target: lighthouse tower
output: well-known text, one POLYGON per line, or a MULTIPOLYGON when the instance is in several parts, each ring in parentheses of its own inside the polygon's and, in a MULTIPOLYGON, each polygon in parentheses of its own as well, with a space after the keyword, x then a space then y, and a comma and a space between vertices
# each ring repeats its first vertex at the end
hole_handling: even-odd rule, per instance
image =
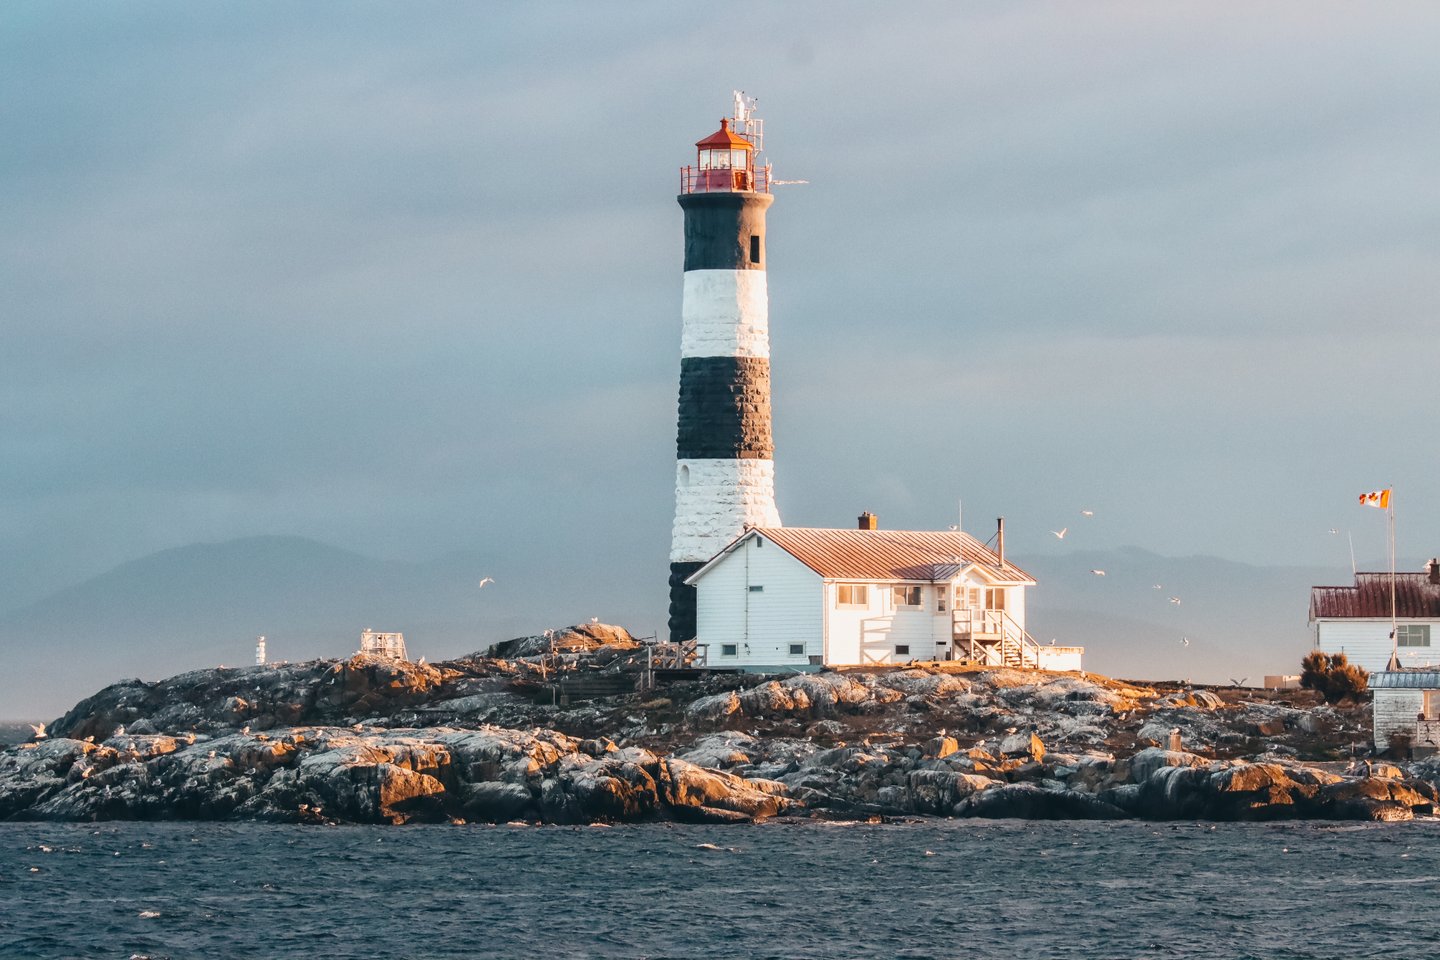
POLYGON ((696 631, 695 589, 683 581, 749 526, 779 526, 774 499, 773 445, 771 427, 765 216, 771 202, 770 166, 757 161, 763 146, 761 121, 753 116, 754 101, 736 93, 734 118, 720 120, 720 129, 697 143, 696 164, 682 168, 679 203, 684 212, 684 271, 676 481, 676 506, 671 548, 669 630, 672 643, 694 638, 696 631))

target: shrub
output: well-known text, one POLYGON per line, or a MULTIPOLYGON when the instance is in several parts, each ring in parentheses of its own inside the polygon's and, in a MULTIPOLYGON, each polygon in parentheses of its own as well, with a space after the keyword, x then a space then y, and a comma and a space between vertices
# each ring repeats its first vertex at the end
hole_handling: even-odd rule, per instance
POLYGON ((1358 701, 1368 687, 1368 673, 1362 668, 1349 662, 1345 653, 1328 654, 1315 649, 1303 658, 1300 683, 1303 688, 1315 690, 1321 694, 1327 703, 1334 704, 1347 699, 1358 701))

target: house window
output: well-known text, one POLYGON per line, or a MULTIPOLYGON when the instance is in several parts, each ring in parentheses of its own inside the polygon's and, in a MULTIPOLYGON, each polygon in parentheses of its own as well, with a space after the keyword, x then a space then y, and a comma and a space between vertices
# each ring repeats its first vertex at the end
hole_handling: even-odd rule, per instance
POLYGON ((838 584, 836 607, 868 607, 868 584, 838 584))
POLYGON ((764 591, 764 585, 750 585, 748 589, 750 593, 758 593, 764 591))
POLYGON ((750 245, 749 258, 752 263, 760 263, 761 255, 761 239, 759 235, 752 235, 750 238, 750 245))
POLYGON ((732 643, 725 643, 721 645, 721 656, 730 657, 738 656, 738 644, 732 643))
POLYGON ((985 608, 992 610, 1006 610, 1006 590, 1003 588, 986 588, 984 592, 985 596, 985 608))
POLYGON ((896 607, 918 607, 922 605, 922 588, 917 585, 897 585, 892 587, 893 602, 896 607))
POLYGON ((789 656, 805 656, 805 648, 803 643, 793 643, 789 645, 789 656))
POLYGON ((1403 624, 1397 626, 1397 633, 1396 642, 1399 647, 1430 647, 1430 624, 1403 624))
POLYGON ((898 656, 908 656, 910 652, 910 648, 908 644, 897 644, 895 647, 895 654, 898 656))
POLYGON ((936 588, 937 608, 937 612, 943 613, 947 611, 949 605, 948 601, 950 588, 946 584, 936 588))

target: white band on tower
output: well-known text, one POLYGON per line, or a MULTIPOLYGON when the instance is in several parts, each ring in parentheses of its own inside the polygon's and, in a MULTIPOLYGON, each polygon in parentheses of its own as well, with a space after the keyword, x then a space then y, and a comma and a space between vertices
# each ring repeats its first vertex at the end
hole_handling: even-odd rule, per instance
POLYGON ((765 270, 742 270, 703 269, 686 271, 683 279, 681 357, 730 356, 768 358, 770 354, 768 335, 768 293, 765 270))
POLYGON ((677 462, 676 487, 676 512, 672 535, 671 563, 706 562, 732 541, 747 526, 773 527, 781 525, 774 501, 774 463, 767 459, 682 459, 677 462))

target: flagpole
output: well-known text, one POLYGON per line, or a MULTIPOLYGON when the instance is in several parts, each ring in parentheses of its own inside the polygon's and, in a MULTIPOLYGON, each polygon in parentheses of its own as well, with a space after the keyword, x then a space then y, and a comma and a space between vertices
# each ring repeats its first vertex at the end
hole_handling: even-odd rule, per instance
POLYGON ((1392 487, 1389 496, 1389 503, 1387 508, 1389 543, 1391 611, 1392 628, 1391 632, 1392 646, 1392 663, 1398 663, 1398 634, 1396 610, 1396 562, 1394 496, 1392 487))

